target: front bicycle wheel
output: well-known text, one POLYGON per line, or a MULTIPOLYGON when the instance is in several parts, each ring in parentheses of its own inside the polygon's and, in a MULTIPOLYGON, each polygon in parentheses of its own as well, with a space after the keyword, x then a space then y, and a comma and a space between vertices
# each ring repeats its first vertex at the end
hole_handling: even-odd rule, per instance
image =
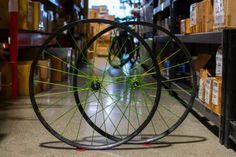
POLYGON ((39 120, 50 133, 60 140, 72 146, 87 149, 108 149, 126 143, 137 135, 148 125, 156 110, 159 102, 161 85, 160 78, 160 71, 149 48, 142 38, 126 26, 111 21, 98 19, 89 19, 71 23, 54 33, 44 44, 32 63, 30 75, 30 96, 33 108, 39 120), (97 33, 108 28, 117 28, 122 29, 128 32, 140 42, 150 53, 149 61, 153 62, 154 67, 147 72, 143 70, 141 64, 134 67, 125 66, 122 72, 118 72, 109 65, 109 60, 107 56, 90 58, 87 54, 92 51, 95 55, 100 50, 99 44, 107 44, 106 53, 109 53, 109 47, 110 43, 104 35, 98 36, 97 33), (138 104, 139 99, 143 95, 139 92, 139 88, 148 84, 152 84, 156 89, 154 93, 156 97, 149 105, 151 110, 147 111, 142 111, 138 104), (79 42, 75 28, 80 27, 86 28, 89 24, 97 32, 91 34, 90 40, 86 40, 82 43, 79 42), (50 80, 40 80, 37 74, 39 69, 46 69, 54 78, 50 80), (38 94, 35 93, 35 84, 38 84, 50 86, 49 90, 38 94), (68 51, 74 51, 70 49, 62 49, 64 44, 69 44, 77 49, 77 59, 72 57, 68 51), (46 66, 40 64, 40 60, 45 58, 50 59, 52 64, 46 66), (109 134, 120 138, 114 141, 105 136, 109 134), (97 128, 105 132, 104 136, 98 136, 102 133, 96 131, 97 128), (148 78, 152 75, 156 75, 156 79, 148 78))

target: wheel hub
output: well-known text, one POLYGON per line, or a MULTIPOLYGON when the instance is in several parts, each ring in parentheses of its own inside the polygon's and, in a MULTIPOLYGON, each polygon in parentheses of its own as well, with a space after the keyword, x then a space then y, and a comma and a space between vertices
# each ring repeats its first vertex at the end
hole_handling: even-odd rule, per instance
POLYGON ((132 85, 133 85, 134 88, 136 88, 140 86, 140 83, 138 81, 134 81, 132 85))
POLYGON ((93 81, 91 84, 91 86, 92 90, 97 91, 101 89, 101 85, 99 81, 93 81))

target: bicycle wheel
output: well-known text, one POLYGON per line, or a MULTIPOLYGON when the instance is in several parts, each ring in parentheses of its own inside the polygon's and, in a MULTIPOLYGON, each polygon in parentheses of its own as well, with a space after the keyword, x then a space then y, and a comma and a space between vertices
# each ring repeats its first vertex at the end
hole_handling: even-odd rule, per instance
MULTIPOLYGON (((74 22, 60 29, 52 35, 49 38, 42 47, 33 61, 30 74, 30 97, 33 108, 39 120, 50 133, 60 140, 72 146, 87 149, 109 149, 127 142, 138 134, 148 125, 156 110, 159 102, 161 85, 160 81, 160 77, 153 78, 147 81, 140 79, 141 76, 149 77, 154 74, 160 76, 160 71, 150 50, 142 38, 126 26, 111 21, 98 19, 89 19, 80 21, 74 22), (122 29, 128 32, 132 35, 150 52, 150 56, 149 60, 153 62, 154 66, 149 72, 144 71, 141 66, 131 67, 123 67, 127 72, 111 75, 112 66, 111 68, 107 56, 90 58, 88 53, 94 50, 95 54, 100 51, 98 45, 107 42, 108 48, 110 43, 105 40, 104 34, 98 37, 97 33, 109 27, 122 29), (138 90, 141 86, 151 82, 156 90, 155 94, 156 98, 152 103, 149 112, 141 113, 142 119, 137 120, 135 115, 138 114, 137 100, 132 97, 138 97, 142 94, 138 90), (88 28, 88 24, 98 30, 90 38, 94 40, 84 40, 84 42, 77 42, 76 27, 88 28), (98 137, 99 133, 93 128, 98 127, 107 134, 112 134, 120 139, 114 142, 107 137, 98 137), (37 72, 43 69, 52 75, 51 80, 41 80, 37 72), (79 58, 72 57, 71 49, 61 49, 65 45, 75 46, 79 54, 73 54, 79 58), (49 90, 36 94, 36 85, 50 86, 49 90), (40 59, 50 58, 51 62, 51 66, 46 66, 41 64, 40 59), (61 35, 65 40, 61 41, 61 35), (89 137, 91 140, 87 140, 89 137)), ((109 53, 109 47, 106 53, 109 53)))
POLYGON ((120 34, 115 32, 118 30, 115 30, 114 36, 112 39, 110 48, 108 56, 109 62, 110 65, 114 68, 119 69, 117 68, 122 68, 127 62, 131 62, 133 60, 131 60, 136 52, 134 52, 130 54, 129 52, 130 52, 134 49, 135 45, 134 44, 134 40, 132 36, 127 32, 120 33, 120 34), (118 34, 120 35, 117 35, 118 34))
MULTIPOLYGON (((193 64, 191 56, 189 52, 183 43, 174 35, 167 30, 159 26, 150 23, 144 22, 127 22, 123 24, 131 26, 135 26, 139 30, 146 30, 145 34, 149 34, 148 38, 145 40, 152 49, 152 53, 156 55, 156 59, 161 70, 162 85, 168 88, 162 89, 162 95, 160 99, 160 104, 158 109, 153 118, 147 127, 137 136, 132 140, 127 143, 148 143, 153 142, 162 138, 168 135, 181 125, 186 118, 192 107, 195 99, 197 89, 196 80, 196 75, 193 64), (174 92, 182 94, 188 93, 189 97, 186 101, 185 105, 181 104, 176 100, 171 99, 171 97, 167 94, 170 92, 174 92), (161 34, 166 36, 166 40, 159 41, 157 37, 161 34)), ((138 90, 143 94, 143 99, 139 99, 139 104, 145 108, 143 109, 149 111, 148 104, 155 99, 155 95, 153 94, 153 90, 155 91, 151 84, 147 84, 138 90)), ((137 64, 141 63, 142 67, 145 71, 149 71, 153 66, 152 62, 146 60, 149 58, 149 52, 146 51, 143 46, 139 46, 140 54, 139 60, 137 64)), ((120 140, 120 138, 116 136, 106 133, 98 128, 94 127, 99 133, 113 140, 120 140)), ((108 28, 99 33, 103 34, 112 28, 108 28)), ((145 32, 138 32, 141 36, 145 32)))

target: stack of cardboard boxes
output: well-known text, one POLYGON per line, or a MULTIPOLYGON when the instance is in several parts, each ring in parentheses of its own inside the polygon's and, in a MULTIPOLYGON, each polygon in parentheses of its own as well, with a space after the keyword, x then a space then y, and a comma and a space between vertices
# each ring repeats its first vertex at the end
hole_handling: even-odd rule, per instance
MULTIPOLYGON (((18 3, 18 29, 25 30, 31 30, 47 32, 52 32, 53 20, 53 12, 51 11, 46 11, 44 4, 41 3, 36 1, 26 0, 19 0, 18 3)), ((9 9, 8 4, 8 0, 3 0, 1 1, 0 2, 0 8, 1 12, 0 17, 0 29, 9 29, 10 21, 9 9)))
POLYGON ((183 34, 196 33, 203 32, 209 32, 216 31, 223 28, 235 28, 236 26, 236 13, 235 15, 234 11, 236 8, 236 1, 234 0, 203 0, 203 1, 196 3, 195 3, 190 6, 190 18, 181 20, 181 26, 180 26, 182 35, 183 34))
POLYGON ((219 48, 217 52, 216 59, 216 76, 214 77, 213 78, 207 69, 200 69, 200 73, 199 90, 198 95, 199 99, 205 103, 207 108, 211 110, 218 115, 221 115, 221 106, 222 88, 222 70, 223 66, 222 61, 222 50, 219 48))
MULTIPOLYGON (((110 45, 111 37, 111 31, 108 31, 108 32, 104 34, 94 42, 92 46, 90 47, 89 56, 93 56, 91 54, 97 55, 100 56, 107 56, 108 54, 108 50, 110 45)), ((94 6, 93 8, 89 10, 89 19, 100 18, 106 19, 114 21, 115 18, 116 17, 108 14, 108 8, 107 10, 106 6, 94 6)), ((102 24, 93 23, 91 24, 90 25, 90 38, 92 38, 96 36, 96 34, 105 29, 110 25, 102 24)))

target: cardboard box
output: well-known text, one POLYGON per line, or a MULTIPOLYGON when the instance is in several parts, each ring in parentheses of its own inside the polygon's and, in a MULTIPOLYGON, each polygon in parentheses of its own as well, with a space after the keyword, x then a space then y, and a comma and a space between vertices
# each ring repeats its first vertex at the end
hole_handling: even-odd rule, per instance
POLYGON ((191 5, 190 8, 190 26, 192 30, 192 34, 193 33, 201 32, 201 24, 199 22, 201 17, 202 16, 198 14, 202 13, 200 11, 201 7, 199 7, 199 3, 195 3, 191 5))
MULTIPOLYGON (((21 29, 27 30, 28 29, 32 29, 33 24, 32 7, 32 1, 30 0, 19 0, 18 3, 18 28, 21 29)), ((0 8, 1 12, 0 17, 0 29, 9 29, 10 21, 10 15, 8 9, 8 0, 1 0, 0 3, 0 8)))
POLYGON ((0 18, 0 29, 7 29, 9 28, 9 24, 10 20, 8 19, 10 19, 10 15, 8 11, 8 0, 1 0, 0 3, 0 11, 1 9, 0 18))
POLYGON ((197 57, 196 58, 193 63, 194 63, 195 70, 198 72, 199 72, 201 68, 204 68, 206 64, 207 64, 211 57, 211 54, 205 53, 199 53, 197 57))
POLYGON ((203 2, 202 0, 202 5, 204 13, 202 19, 203 17, 203 27, 202 25, 203 32, 209 32, 213 31, 213 1, 211 0, 204 0, 203 2))
POLYGON ((180 21, 180 32, 181 34, 185 34, 186 30, 185 31, 186 20, 184 19, 180 21))
MULTIPOLYGON (((51 80, 50 81, 51 75, 51 71, 53 70, 48 69, 51 67, 51 63, 49 59, 47 60, 40 60, 38 61, 40 77, 40 80, 44 82, 50 82, 51 80)), ((45 91, 49 89, 50 89, 50 85, 46 84, 42 84, 42 90, 45 91)))
POLYGON ((207 78, 209 74, 208 70, 204 69, 200 69, 200 75, 199 73, 200 77, 199 84, 198 97, 201 101, 205 102, 205 83, 207 78))
MULTIPOLYGON (((32 62, 30 61, 21 61, 23 62, 19 62, 17 66, 17 71, 18 87, 18 95, 21 96, 29 96, 29 80, 31 65, 32 62)), ((39 83, 35 83, 34 86, 34 92, 35 94, 41 92, 41 85, 43 84, 39 83)), ((40 80, 40 75, 38 69, 35 73, 34 80, 40 80)))
POLYGON ((186 18, 188 19, 185 19, 185 33, 188 34, 192 33, 192 31, 190 25, 190 18, 186 18))
POLYGON ((213 80, 212 95, 212 109, 217 115, 221 115, 221 108, 222 92, 222 79, 221 77, 217 77, 213 80))
POLYGON ((89 10, 89 14, 88 18, 91 19, 98 18, 99 14, 99 10, 95 9, 91 9, 89 10))
POLYGON ((27 29, 33 30, 34 26, 34 20, 33 19, 34 17, 33 12, 34 14, 33 7, 33 2, 31 0, 29 1, 28 1, 27 16, 27 21, 28 25, 27 29))
MULTIPOLYGON (((62 82, 64 79, 65 74, 62 72, 65 71, 65 67, 66 65, 61 61, 53 57, 50 58, 51 62, 51 68, 55 69, 57 70, 51 70, 51 82, 62 82)), ((62 60, 64 60, 64 58, 59 58, 62 60)))
POLYGON ((212 77, 207 77, 205 81, 205 103, 208 109, 212 109, 212 90, 213 82, 214 78, 212 77))
POLYGON ((38 2, 34 1, 33 4, 33 30, 37 30, 35 31, 39 30, 39 23, 40 9, 40 2, 38 2))
POLYGON ((110 44, 111 43, 107 42, 105 43, 98 43, 96 49, 95 47, 95 51, 96 55, 101 56, 108 56, 108 55, 110 44))
POLYGON ((109 15, 108 18, 108 20, 114 21, 115 20, 115 16, 113 15, 109 15))
POLYGON ((190 34, 191 32, 190 22, 190 18, 185 19, 181 20, 180 24, 181 23, 180 29, 181 27, 181 34, 190 34))
POLYGON ((214 18, 214 29, 227 28, 235 28, 236 26, 236 16, 235 12, 236 8, 236 1, 234 0, 214 0, 214 14, 213 12, 214 18))

